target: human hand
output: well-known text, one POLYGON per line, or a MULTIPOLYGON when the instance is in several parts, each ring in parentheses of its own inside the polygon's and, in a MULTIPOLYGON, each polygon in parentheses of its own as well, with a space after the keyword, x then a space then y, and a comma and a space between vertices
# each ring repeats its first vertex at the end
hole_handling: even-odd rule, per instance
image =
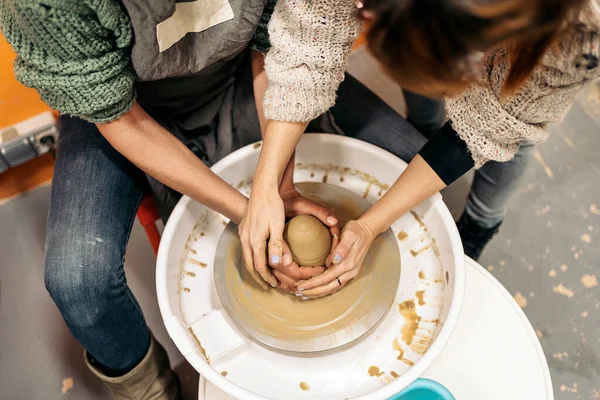
POLYGON ((296 285, 297 289, 297 295, 305 299, 312 299, 326 296, 336 292, 357 276, 367 253, 377 235, 376 231, 368 221, 369 220, 359 218, 358 220, 349 221, 342 230, 340 242, 333 248, 332 253, 328 259, 326 264, 331 266, 321 274, 305 281, 298 282, 296 285))
POLYGON ((238 232, 241 240, 243 257, 246 268, 254 278, 258 279, 256 272, 266 282, 273 287, 277 287, 277 280, 267 265, 280 266, 285 258, 285 265, 291 264, 291 254, 283 239, 283 232, 285 224, 285 214, 283 201, 276 190, 271 191, 253 187, 246 211, 238 228, 238 232), (267 255, 270 259, 267 264, 267 255))

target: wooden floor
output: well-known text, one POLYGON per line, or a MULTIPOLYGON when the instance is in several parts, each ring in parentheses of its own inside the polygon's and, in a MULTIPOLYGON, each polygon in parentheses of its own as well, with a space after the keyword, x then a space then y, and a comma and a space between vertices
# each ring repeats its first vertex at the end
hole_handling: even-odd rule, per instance
POLYGON ((52 179, 54 159, 50 154, 46 154, 16 167, 12 168, 5 172, 0 174, 0 203, 36 188, 50 183, 52 179))

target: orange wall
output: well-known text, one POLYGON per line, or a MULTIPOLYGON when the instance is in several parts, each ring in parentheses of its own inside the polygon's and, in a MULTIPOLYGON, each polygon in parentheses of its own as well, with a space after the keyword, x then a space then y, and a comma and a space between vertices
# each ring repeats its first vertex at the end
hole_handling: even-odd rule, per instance
POLYGON ((15 54, 2 35, 0 33, 0 128, 13 124, 50 109, 40 100, 36 91, 25 87, 16 80, 13 73, 13 62, 15 58, 15 54))

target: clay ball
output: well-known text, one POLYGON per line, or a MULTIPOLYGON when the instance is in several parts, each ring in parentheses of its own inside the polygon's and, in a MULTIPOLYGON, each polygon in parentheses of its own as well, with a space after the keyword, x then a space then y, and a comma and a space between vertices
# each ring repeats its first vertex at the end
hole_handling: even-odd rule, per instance
POLYGON ((293 260, 298 264, 302 266, 324 266, 327 257, 331 249, 331 237, 328 228, 322 224, 319 220, 312 216, 308 215, 301 215, 293 218, 287 223, 284 233, 284 239, 288 245, 291 251, 293 260))

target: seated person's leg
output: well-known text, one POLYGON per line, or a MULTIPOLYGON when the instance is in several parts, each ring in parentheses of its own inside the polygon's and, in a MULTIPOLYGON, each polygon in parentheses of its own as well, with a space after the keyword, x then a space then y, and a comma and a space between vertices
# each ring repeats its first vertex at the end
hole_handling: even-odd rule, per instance
POLYGON ((94 125, 78 119, 62 116, 59 121, 60 136, 52 188, 47 229, 45 268, 46 287, 62 314, 71 332, 108 374, 119 375, 131 370, 145 357, 150 345, 150 334, 139 306, 127 285, 123 267, 124 255, 131 228, 142 193, 145 177, 140 171, 110 146, 94 125))
POLYGON ((345 135, 365 141, 380 147, 394 154, 407 162, 413 158, 426 142, 426 138, 375 94, 353 77, 346 73, 346 77, 340 86, 336 103, 330 111, 338 127, 343 131, 345 135))
POLYGON ((444 101, 431 99, 415 93, 405 90, 403 90, 405 100, 407 108, 407 120, 420 132, 428 138, 430 138, 433 133, 440 129, 443 124, 445 117, 444 101))
POLYGON ((534 150, 534 146, 530 144, 522 144, 519 151, 512 160, 502 163, 490 161, 476 172, 464 213, 458 222, 459 231, 462 239, 466 254, 475 259, 479 257, 485 246, 497 232, 503 220, 507 204, 514 192, 521 183, 532 154, 534 150))

